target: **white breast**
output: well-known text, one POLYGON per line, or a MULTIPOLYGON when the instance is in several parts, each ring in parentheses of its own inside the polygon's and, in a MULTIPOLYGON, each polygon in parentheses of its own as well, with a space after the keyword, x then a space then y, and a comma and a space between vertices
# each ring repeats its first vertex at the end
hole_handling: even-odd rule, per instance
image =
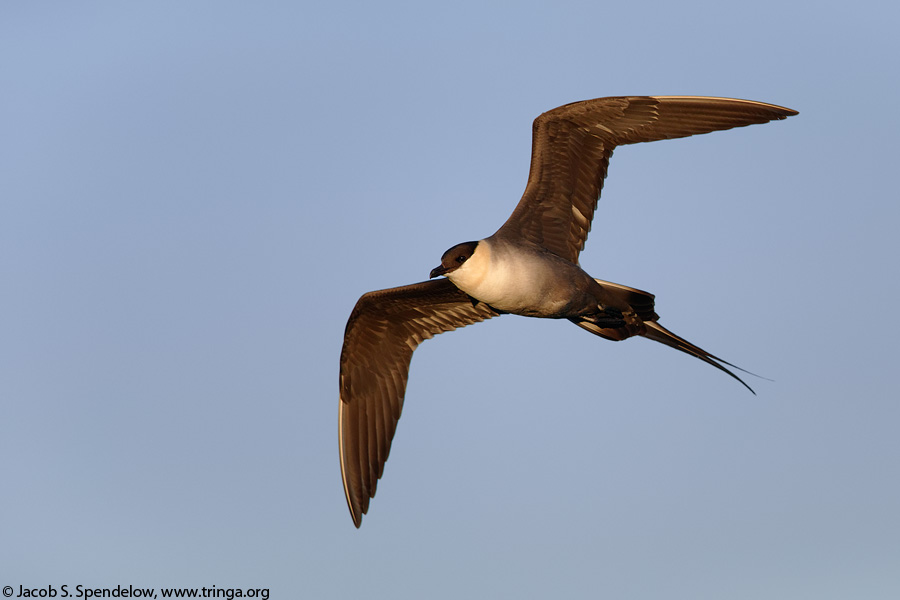
POLYGON ((471 296, 500 310, 516 313, 540 311, 549 300, 548 290, 553 287, 558 274, 553 272, 552 265, 540 260, 539 255, 513 251, 504 247, 493 246, 486 240, 481 240, 472 256, 460 267, 447 275, 454 284, 471 296))

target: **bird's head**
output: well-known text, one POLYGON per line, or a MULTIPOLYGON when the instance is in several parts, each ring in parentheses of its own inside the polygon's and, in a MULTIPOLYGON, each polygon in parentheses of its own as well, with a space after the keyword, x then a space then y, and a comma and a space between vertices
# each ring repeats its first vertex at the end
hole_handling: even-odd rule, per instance
POLYGON ((441 265, 433 269, 430 273, 430 278, 449 274, 462 266, 473 254, 479 242, 475 241, 471 241, 458 244, 447 250, 441 257, 441 265))

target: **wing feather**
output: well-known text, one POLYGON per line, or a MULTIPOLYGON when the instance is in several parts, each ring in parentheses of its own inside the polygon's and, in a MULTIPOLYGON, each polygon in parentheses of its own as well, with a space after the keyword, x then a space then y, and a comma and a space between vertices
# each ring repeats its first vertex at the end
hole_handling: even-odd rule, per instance
POLYGON ((347 323, 340 362, 340 395, 339 438, 341 470, 346 497, 354 524, 358 527, 376 490, 377 482, 382 475, 402 408, 411 357, 418 344, 434 335, 487 319, 499 314, 485 304, 477 302, 454 286, 449 280, 442 279, 368 293, 360 298, 347 323))
POLYGON ((782 119, 798 113, 790 109, 766 103, 726 98, 683 96, 634 97, 601 98, 568 104, 542 114, 534 121, 531 168, 525 192, 515 210, 494 236, 524 237, 575 263, 586 242, 614 148, 621 145, 683 137, 782 119))

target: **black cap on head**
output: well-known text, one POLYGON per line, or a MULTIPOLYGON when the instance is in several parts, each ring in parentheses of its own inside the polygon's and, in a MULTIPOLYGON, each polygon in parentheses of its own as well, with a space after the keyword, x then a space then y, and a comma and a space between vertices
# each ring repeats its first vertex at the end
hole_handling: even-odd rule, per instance
POLYGON ((441 261, 441 265, 432 270, 429 277, 432 278, 449 273, 457 269, 467 260, 472 256, 479 242, 475 241, 470 241, 458 244, 447 250, 442 256, 441 261))

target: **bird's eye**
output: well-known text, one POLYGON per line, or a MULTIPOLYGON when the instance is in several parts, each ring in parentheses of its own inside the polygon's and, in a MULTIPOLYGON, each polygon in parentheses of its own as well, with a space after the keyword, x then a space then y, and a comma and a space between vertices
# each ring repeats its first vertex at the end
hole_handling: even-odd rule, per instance
POLYGON ((456 260, 459 263, 464 263, 467 257, 464 255, 459 255, 456 260))

